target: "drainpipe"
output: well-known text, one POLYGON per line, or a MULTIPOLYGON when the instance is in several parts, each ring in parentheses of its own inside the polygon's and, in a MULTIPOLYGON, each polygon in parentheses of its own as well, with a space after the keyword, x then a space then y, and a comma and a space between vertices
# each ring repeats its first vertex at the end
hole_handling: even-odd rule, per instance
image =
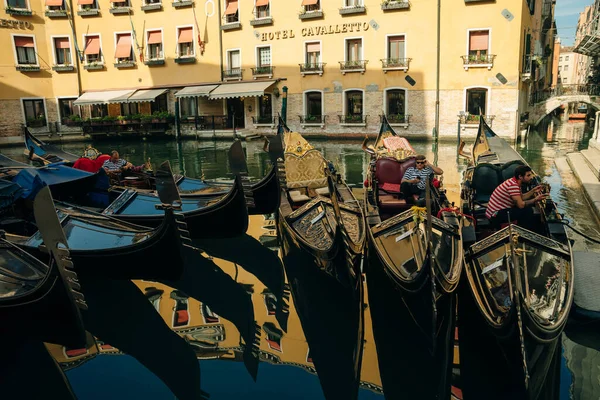
POLYGON ((219 39, 220 61, 220 81, 222 82, 224 77, 223 74, 223 43, 222 36, 223 38, 222 31, 222 26, 221 5, 221 0, 218 0, 217 3, 218 3, 218 7, 219 35, 219 39))
POLYGON ((283 92, 282 97, 282 102, 281 117, 286 125, 287 123, 287 96, 288 88, 289 87, 285 86, 282 89, 283 92))
POLYGON ((441 34, 440 30, 441 24, 441 0, 437 0, 437 56, 436 79, 436 91, 435 114, 435 123, 434 140, 438 141, 439 133, 440 103, 439 101, 440 87, 440 50, 441 52, 440 43, 440 38, 441 34))

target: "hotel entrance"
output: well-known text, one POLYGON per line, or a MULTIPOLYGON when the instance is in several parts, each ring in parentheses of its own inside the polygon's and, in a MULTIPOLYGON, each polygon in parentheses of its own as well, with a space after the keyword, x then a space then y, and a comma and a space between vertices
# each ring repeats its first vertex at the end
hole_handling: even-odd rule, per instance
POLYGON ((235 129, 241 129, 245 128, 244 107, 243 101, 239 98, 226 98, 227 116, 227 129, 233 129, 234 125, 234 117, 235 119, 235 129))

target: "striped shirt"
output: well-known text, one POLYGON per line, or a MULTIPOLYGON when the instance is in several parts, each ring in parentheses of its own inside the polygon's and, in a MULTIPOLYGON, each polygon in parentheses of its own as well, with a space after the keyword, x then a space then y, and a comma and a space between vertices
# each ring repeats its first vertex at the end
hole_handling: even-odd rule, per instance
POLYGON ((111 172, 116 171, 120 171, 122 167, 124 167, 127 163, 127 161, 123 159, 119 159, 115 162, 114 163, 111 159, 107 159, 104 163, 102 167, 106 169, 111 172))
POLYGON ((426 186, 426 179, 433 173, 433 169, 428 166, 420 170, 414 167, 408 168, 405 173, 403 179, 406 180, 411 180, 419 177, 420 179, 418 183, 416 183, 417 187, 422 190, 425 190, 426 186))
POLYGON ((498 211, 505 209, 509 209, 514 206, 514 202, 512 196, 522 196, 520 185, 514 177, 505 181, 494 190, 490 198, 486 212, 486 217, 489 219, 496 215, 498 211))

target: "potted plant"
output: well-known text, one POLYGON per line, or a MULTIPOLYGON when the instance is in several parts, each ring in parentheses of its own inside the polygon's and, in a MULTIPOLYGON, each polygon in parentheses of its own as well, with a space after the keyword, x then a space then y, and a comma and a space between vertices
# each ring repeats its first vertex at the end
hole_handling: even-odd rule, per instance
POLYGON ((102 118, 102 121, 104 125, 111 125, 115 123, 116 117, 112 116, 106 116, 102 118))
POLYGON ((152 122, 153 120, 153 116, 148 114, 141 114, 140 116, 140 120, 141 124, 148 124, 152 122))
POLYGON ((63 123, 67 126, 77 126, 81 124, 82 120, 80 116, 75 114, 76 115, 71 115, 67 117, 63 123))
POLYGON ((120 115, 116 117, 116 119, 117 123, 122 124, 124 124, 126 121, 126 116, 124 116, 120 115))
POLYGON ((103 124, 103 118, 101 117, 94 117, 90 119, 90 121, 92 126, 98 126, 103 124))

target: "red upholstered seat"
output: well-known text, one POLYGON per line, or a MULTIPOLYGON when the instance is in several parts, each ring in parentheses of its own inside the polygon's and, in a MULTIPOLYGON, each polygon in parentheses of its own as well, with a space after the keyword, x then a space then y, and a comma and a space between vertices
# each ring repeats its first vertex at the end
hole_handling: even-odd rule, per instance
POLYGON ((95 172, 99 170, 103 165, 105 161, 111 158, 110 155, 104 154, 103 154, 99 156, 94 160, 97 168, 95 172))
POLYGON ((94 173, 98 171, 95 161, 87 158, 80 158, 74 163, 73 168, 85 171, 92 173, 94 173))
POLYGON ((379 206, 383 212, 397 213, 410 208, 412 204, 407 203, 405 199, 400 198, 400 187, 402 179, 407 169, 415 166, 415 160, 413 156, 411 158, 402 163, 392 158, 380 158, 377 162, 375 168, 375 177, 378 187, 378 192, 379 206))

